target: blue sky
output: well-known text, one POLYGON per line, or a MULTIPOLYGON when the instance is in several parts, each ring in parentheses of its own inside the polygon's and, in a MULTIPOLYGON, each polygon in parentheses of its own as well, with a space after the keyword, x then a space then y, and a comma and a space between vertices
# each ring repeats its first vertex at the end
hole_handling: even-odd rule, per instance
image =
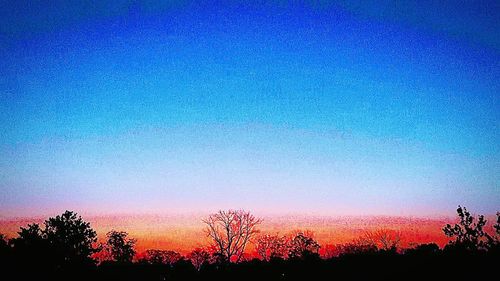
POLYGON ((499 105, 500 67, 500 4, 492 2, 418 1, 402 4, 397 2, 323 1, 310 2, 262 1, 252 5, 241 2, 196 2, 116 1, 112 4, 56 2, 23 4, 7 0, 0 10, 0 150, 0 212, 7 215, 45 213, 68 208, 90 212, 180 212, 222 208, 245 208, 260 212, 284 212, 338 214, 440 215, 453 213, 459 203, 481 212, 497 212, 500 200, 499 105))

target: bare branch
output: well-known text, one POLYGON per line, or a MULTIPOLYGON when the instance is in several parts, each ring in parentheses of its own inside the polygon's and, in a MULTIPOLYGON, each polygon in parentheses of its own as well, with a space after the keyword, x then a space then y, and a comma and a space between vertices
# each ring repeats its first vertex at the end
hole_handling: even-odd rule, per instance
POLYGON ((207 226, 206 231, 207 235, 213 240, 214 246, 218 249, 218 253, 224 260, 224 262, 229 262, 233 261, 238 262, 241 260, 247 244, 258 231, 255 227, 263 221, 255 217, 248 212, 241 210, 234 210, 222 211, 212 214, 207 219, 202 220, 207 226))

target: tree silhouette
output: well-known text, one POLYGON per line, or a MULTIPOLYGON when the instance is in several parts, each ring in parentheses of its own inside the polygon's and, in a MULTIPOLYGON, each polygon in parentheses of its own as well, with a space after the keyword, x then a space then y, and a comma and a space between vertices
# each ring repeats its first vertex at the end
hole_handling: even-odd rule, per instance
POLYGON ((258 231, 256 227, 262 220, 255 217, 250 213, 242 210, 230 210, 228 211, 220 211, 211 215, 203 221, 207 226, 206 231, 207 235, 213 240, 214 245, 217 250, 216 255, 218 255, 222 262, 239 262, 243 256, 244 251, 247 244, 258 231))
POLYGON ((258 254, 262 260, 268 261, 272 258, 285 258, 287 254, 288 250, 288 243, 287 238, 283 236, 273 235, 263 235, 258 237, 256 241, 256 250, 258 254))
POLYGON ((203 265, 209 263, 210 259, 211 256, 209 252, 202 248, 197 248, 192 251, 191 251, 187 257, 187 258, 191 260, 192 264, 194 265, 197 270, 200 270, 203 265))
POLYGON ((45 228, 42 232, 44 238, 50 243, 51 247, 54 247, 60 256, 61 260, 68 263, 75 262, 92 262, 90 256, 99 250, 99 249, 93 246, 97 241, 97 233, 90 227, 90 223, 83 221, 83 219, 75 213, 70 211, 65 211, 63 214, 49 219, 45 221, 45 228))
POLYGON ((442 229, 453 239, 444 251, 435 243, 415 245, 408 249, 396 251, 400 237, 399 232, 390 230, 371 231, 348 244, 321 247, 323 260, 318 254, 320 246, 311 233, 299 231, 290 236, 266 235, 254 237, 257 232, 256 226, 261 222, 245 211, 220 212, 210 216, 208 228, 218 231, 209 235, 218 237, 210 248, 196 248, 184 259, 179 253, 169 250, 147 250, 139 262, 133 262, 135 239, 129 239, 126 232, 113 230, 107 233, 105 248, 117 262, 105 262, 95 265, 84 261, 92 261, 89 253, 95 252, 95 233, 86 222, 72 212, 48 219, 42 227, 36 223, 21 227, 17 237, 8 241, 0 233, 0 263, 4 275, 16 280, 236 280, 320 280, 326 276, 334 276, 342 280, 398 280, 402 278, 456 280, 483 280, 489 274, 487 268, 496 268, 499 256, 500 212, 490 234, 485 231, 486 220, 481 216, 476 219, 464 208, 458 207, 460 222, 455 225, 448 225, 442 229), (262 260, 242 258, 246 244, 251 241, 256 242, 255 248, 262 260), (470 249, 477 252, 467 252, 462 249, 470 249), (215 263, 213 254, 220 259, 215 263), (220 260, 228 264, 219 264, 220 260))
POLYGON ((65 213, 49 219, 44 222, 44 228, 42 229, 39 224, 29 224, 26 228, 22 227, 18 233, 18 237, 11 240, 14 248, 20 257, 27 263, 33 263, 37 262, 55 268, 63 268, 70 265, 77 265, 82 266, 86 264, 92 264, 91 255, 99 250, 93 246, 97 239, 97 235, 87 222, 83 221, 81 217, 70 211, 66 211, 65 213))
POLYGON ((106 250, 110 255, 114 261, 121 263, 128 263, 132 262, 136 252, 134 248, 136 241, 135 239, 128 238, 128 233, 123 231, 118 231, 112 230, 106 234, 107 239, 106 244, 106 250))
POLYGON ((305 258, 311 256, 317 255, 320 248, 320 245, 312 238, 312 234, 304 233, 299 231, 291 240, 289 246, 289 257, 294 258, 305 258))
POLYGON ((95 261, 90 256, 100 250, 93 245, 97 242, 97 235, 90 225, 75 213, 67 211, 61 215, 47 219, 42 227, 38 224, 30 224, 26 227, 21 227, 17 237, 10 240, 9 243, 12 248, 12 258, 14 265, 13 269, 17 268, 16 274, 18 280, 73 280, 85 277, 91 267, 95 266, 95 261))
POLYGON ((448 224, 443 228, 443 232, 449 237, 456 239, 454 241, 450 241, 449 245, 457 249, 461 249, 469 251, 475 251, 480 249, 484 249, 486 245, 484 240, 487 236, 485 234, 484 227, 487 221, 485 219, 483 215, 479 215, 476 223, 474 217, 469 213, 465 207, 458 206, 457 212, 460 219, 459 223, 452 226, 448 224))

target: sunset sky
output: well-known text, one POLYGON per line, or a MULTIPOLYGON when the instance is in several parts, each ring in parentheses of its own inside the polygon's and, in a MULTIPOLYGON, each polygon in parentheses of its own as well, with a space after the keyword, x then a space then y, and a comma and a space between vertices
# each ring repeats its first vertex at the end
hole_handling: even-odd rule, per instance
POLYGON ((285 214, 431 216, 453 215, 459 203, 478 213, 493 214, 500 208, 500 1, 439 1, 374 1, 369 5, 364 1, 257 1, 254 5, 239 1, 134 1, 101 1, 104 2, 70 1, 1 1, 0 7, 0 217, 34 216, 59 213, 66 209, 92 215, 113 214, 155 214, 207 212, 228 208, 244 208, 258 214, 285 214))

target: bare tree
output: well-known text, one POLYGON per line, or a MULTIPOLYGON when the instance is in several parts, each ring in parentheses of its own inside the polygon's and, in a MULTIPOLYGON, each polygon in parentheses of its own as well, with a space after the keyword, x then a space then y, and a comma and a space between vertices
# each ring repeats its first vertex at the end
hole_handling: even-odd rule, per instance
POLYGON ((256 226, 262 222, 262 220, 253 216, 251 213, 243 210, 229 210, 227 211, 220 211, 211 215, 203 221, 207 226, 206 231, 207 235, 212 239, 218 255, 220 256, 222 262, 239 262, 243 255, 246 246, 258 231, 256 226))
POLYGON ((399 231, 386 229, 380 229, 375 231, 366 232, 364 236, 359 239, 363 242, 360 244, 369 245, 373 245, 377 247, 377 249, 387 251, 396 251, 400 245, 401 238, 401 234, 399 231))
POLYGON ((197 270, 200 270, 203 265, 204 264, 209 263, 211 255, 208 251, 202 248, 196 248, 188 255, 188 259, 190 259, 193 265, 194 265, 197 270))

